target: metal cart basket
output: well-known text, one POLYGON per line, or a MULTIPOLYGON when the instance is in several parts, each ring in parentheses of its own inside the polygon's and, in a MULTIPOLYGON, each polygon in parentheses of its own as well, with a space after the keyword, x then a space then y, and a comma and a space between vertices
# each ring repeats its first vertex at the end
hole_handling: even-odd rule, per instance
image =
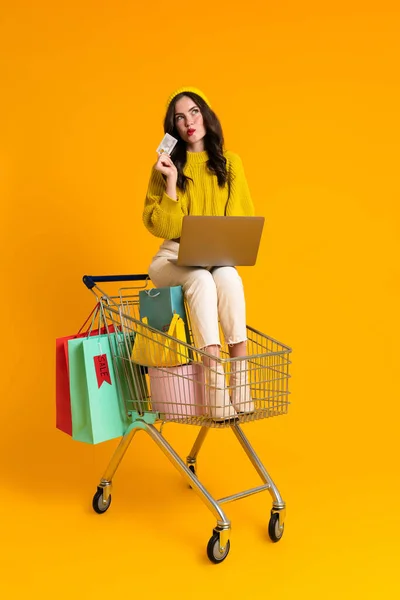
POLYGON ((113 477, 135 434, 140 430, 145 431, 165 454, 214 515, 217 522, 207 546, 207 557, 214 563, 221 563, 229 553, 231 523, 220 505, 268 490, 272 497, 272 506, 268 529, 271 540, 276 543, 283 536, 286 508, 280 493, 250 444, 242 429, 242 424, 265 418, 286 414, 288 409, 290 348, 247 325, 247 357, 230 358, 228 344, 222 343, 220 359, 195 347, 189 314, 186 325, 186 340, 154 329, 140 320, 139 309, 139 291, 149 285, 149 275, 119 275, 113 276, 84 276, 83 282, 97 297, 97 313, 101 315, 107 331, 113 331, 112 358, 122 410, 126 419, 126 430, 99 484, 93 499, 93 509, 101 515, 110 508, 113 477), (262 481, 261 485, 215 501, 196 476, 197 458, 210 428, 230 428, 250 460, 262 481), (201 428, 185 463, 162 435, 162 429, 165 422, 195 425, 201 428), (131 287, 120 288, 116 294, 110 296, 98 287, 99 282, 140 282, 131 287), (140 363, 132 360, 134 346, 146 348, 140 363), (234 393, 238 402, 234 411, 229 401, 234 393))

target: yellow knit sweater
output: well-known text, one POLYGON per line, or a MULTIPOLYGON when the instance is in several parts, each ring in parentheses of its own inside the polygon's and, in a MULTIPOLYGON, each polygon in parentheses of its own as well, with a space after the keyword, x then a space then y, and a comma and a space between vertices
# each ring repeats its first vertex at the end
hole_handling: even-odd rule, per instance
POLYGON ((216 175, 209 171, 206 164, 208 157, 207 152, 187 152, 187 161, 183 173, 194 181, 187 181, 186 191, 178 190, 178 197, 175 201, 165 193, 166 183, 161 173, 153 168, 147 192, 143 214, 143 221, 148 230, 157 237, 168 239, 180 238, 183 216, 190 215, 229 216, 254 216, 254 209, 240 157, 232 152, 227 151, 223 154, 227 160, 227 170, 230 175, 230 194, 228 200, 228 185, 226 184, 223 188, 219 187, 216 175))

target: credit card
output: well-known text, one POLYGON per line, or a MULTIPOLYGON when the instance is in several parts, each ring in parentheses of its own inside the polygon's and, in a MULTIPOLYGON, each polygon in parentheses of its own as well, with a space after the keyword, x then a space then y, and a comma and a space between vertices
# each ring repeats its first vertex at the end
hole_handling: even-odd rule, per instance
POLYGON ((178 141, 177 139, 170 135, 171 134, 166 133, 163 139, 157 149, 157 152, 159 155, 165 153, 169 155, 171 154, 174 148, 178 141))

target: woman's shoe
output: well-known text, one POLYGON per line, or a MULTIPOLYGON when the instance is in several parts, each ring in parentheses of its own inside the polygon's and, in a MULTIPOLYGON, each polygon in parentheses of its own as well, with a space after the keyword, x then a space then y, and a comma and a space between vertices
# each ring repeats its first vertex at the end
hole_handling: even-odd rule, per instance
POLYGON ((247 363, 246 359, 241 361, 235 361, 231 363, 230 388, 231 386, 231 400, 232 404, 238 413, 243 414, 249 414, 254 413, 255 409, 254 401, 252 399, 251 394, 249 377, 247 369, 247 363))
POLYGON ((237 418, 237 414, 231 403, 228 390, 226 386, 225 372, 222 365, 218 364, 215 368, 207 368, 206 402, 209 408, 210 416, 216 421, 223 421, 237 418))

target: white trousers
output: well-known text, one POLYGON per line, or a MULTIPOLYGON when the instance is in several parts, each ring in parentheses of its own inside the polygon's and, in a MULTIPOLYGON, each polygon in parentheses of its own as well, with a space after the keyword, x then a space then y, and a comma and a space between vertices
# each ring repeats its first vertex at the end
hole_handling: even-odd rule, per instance
POLYGON ((168 259, 178 257, 179 243, 167 239, 160 247, 149 268, 149 276, 156 287, 182 286, 189 309, 195 346, 201 349, 211 345, 221 345, 218 324, 219 319, 226 343, 233 345, 247 340, 245 300, 242 281, 235 267, 215 267, 211 269, 184 267, 171 263, 168 259))

